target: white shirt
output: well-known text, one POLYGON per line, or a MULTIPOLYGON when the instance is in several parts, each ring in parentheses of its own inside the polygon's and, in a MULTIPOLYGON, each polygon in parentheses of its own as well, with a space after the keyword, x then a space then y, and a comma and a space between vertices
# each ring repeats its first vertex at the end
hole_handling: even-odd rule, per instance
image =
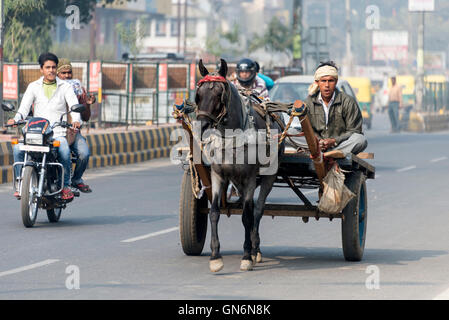
POLYGON ((333 105, 335 98, 336 95, 335 90, 333 94, 333 95, 328 105, 326 105, 326 104, 322 98, 321 93, 321 91, 318 96, 318 100, 322 105, 325 113, 326 127, 328 124, 329 110, 332 105, 333 105))
MULTIPOLYGON (((14 118, 16 121, 25 119, 29 113, 32 105, 34 103, 33 117, 41 117, 49 120, 50 125, 60 121, 61 115, 67 112, 67 105, 70 107, 79 103, 71 85, 57 77, 56 78, 57 87, 52 97, 49 99, 45 96, 43 88, 43 77, 29 84, 21 101, 20 106, 14 118)), ((53 137, 66 136, 66 129, 61 127, 55 127, 53 137)), ((81 117, 79 113, 71 113, 72 122, 81 122, 81 117)), ((63 120, 67 122, 67 115, 64 115, 63 120)))

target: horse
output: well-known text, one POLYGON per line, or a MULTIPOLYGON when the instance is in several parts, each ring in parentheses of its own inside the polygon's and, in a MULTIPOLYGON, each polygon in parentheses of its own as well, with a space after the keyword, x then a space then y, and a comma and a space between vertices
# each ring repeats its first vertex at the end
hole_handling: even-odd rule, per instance
MULTIPOLYGON (((240 270, 245 271, 251 270, 255 264, 262 261, 262 255, 260 248, 259 226, 264 210, 264 205, 276 179, 279 165, 276 160, 271 174, 259 175, 259 170, 263 168, 258 158, 251 164, 246 156, 244 163, 211 163, 211 177, 212 199, 209 216, 211 227, 211 252, 209 267, 211 272, 219 272, 224 266, 223 259, 220 253, 220 244, 218 234, 218 224, 220 216, 220 210, 222 195, 228 186, 230 181, 235 186, 241 198, 243 210, 242 215, 242 221, 245 231, 245 238, 243 246, 243 255, 240 266, 240 270), (256 188, 260 185, 259 195, 255 204, 253 199, 256 188)), ((266 119, 252 108, 247 111, 237 88, 226 79, 228 69, 226 61, 222 59, 219 70, 210 74, 200 59, 199 64, 200 74, 204 77, 198 84, 195 96, 195 102, 197 106, 197 119, 201 124, 201 134, 208 130, 214 129, 223 134, 227 129, 236 130, 245 130, 247 123, 251 121, 256 132, 263 130, 270 132, 276 130, 281 131, 281 126, 272 120, 268 130, 266 119)), ((276 152, 276 158, 282 152, 283 144, 276 152)), ((234 157, 238 151, 233 150, 234 157)), ((245 146, 246 153, 249 147, 245 146)))

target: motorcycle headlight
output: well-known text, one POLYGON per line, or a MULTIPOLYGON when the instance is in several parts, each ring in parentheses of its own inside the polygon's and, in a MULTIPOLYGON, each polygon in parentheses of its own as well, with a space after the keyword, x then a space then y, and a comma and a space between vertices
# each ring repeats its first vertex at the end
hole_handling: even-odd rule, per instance
POLYGON ((26 135, 25 142, 26 144, 35 145, 43 145, 43 135, 38 133, 27 133, 26 135))

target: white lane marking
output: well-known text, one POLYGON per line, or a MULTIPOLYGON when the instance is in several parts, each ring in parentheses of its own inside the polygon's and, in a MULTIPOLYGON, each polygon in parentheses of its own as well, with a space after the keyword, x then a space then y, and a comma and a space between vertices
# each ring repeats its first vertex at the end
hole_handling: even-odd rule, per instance
POLYGON ((121 174, 126 173, 143 171, 151 169, 155 169, 163 167, 176 166, 167 158, 160 159, 156 159, 149 161, 136 164, 125 165, 117 166, 112 166, 99 168, 92 171, 91 172, 87 171, 84 176, 87 179, 95 179, 101 177, 112 176, 121 174))
POLYGON ((430 161, 430 162, 434 163, 446 160, 449 158, 446 157, 439 157, 441 158, 437 158, 430 161))
POLYGON ((410 167, 406 167, 401 169, 396 170, 396 172, 403 172, 415 169, 418 167, 414 166, 408 166, 410 167))
POLYGON ((175 227, 171 228, 148 234, 137 237, 124 240, 123 240, 120 242, 127 243, 128 243, 146 239, 160 235, 168 233, 179 230, 179 227, 175 227))
POLYGON ((433 298, 433 300, 449 300, 449 289, 448 289, 445 291, 433 298))
POLYGON ((18 273, 45 266, 59 261, 58 259, 49 259, 37 263, 26 266, 13 269, 8 271, 0 272, 0 277, 6 276, 18 273))

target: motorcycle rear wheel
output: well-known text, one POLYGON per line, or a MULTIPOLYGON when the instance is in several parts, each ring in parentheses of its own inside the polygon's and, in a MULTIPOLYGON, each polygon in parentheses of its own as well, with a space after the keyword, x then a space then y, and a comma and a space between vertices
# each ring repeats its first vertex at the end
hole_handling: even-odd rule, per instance
POLYGON ((48 209, 47 211, 47 215, 49 222, 53 223, 57 223, 60 219, 62 211, 62 208, 57 208, 53 209, 48 209))

